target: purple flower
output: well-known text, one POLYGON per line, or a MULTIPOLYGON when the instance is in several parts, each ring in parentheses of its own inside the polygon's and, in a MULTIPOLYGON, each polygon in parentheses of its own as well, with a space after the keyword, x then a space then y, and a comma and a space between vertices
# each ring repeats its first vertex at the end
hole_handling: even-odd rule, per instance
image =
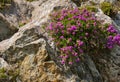
POLYGON ((74 19, 78 18, 78 16, 73 16, 73 20, 74 19))
POLYGON ((77 57, 76 62, 79 62, 80 60, 80 58, 78 58, 77 57))
POLYGON ((83 53, 83 50, 81 49, 78 50, 80 51, 78 52, 83 53))
POLYGON ((64 36, 60 36, 60 39, 64 39, 64 36))
POLYGON ((62 34, 64 34, 64 30, 62 30, 62 34))
POLYGON ((94 22, 93 25, 96 26, 96 22, 94 22))
POLYGON ((64 18, 64 16, 62 16, 58 19, 61 20, 65 19, 64 18))
POLYGON ((67 13, 63 13, 64 18, 66 15, 67 17, 67 13))
POLYGON ((74 63, 70 61, 69 60, 69 64, 72 65, 74 63))
POLYGON ((76 52, 72 54, 74 55, 72 56, 78 56, 78 53, 76 52))
POLYGON ((82 39, 84 37, 81 36, 78 38, 82 39))
POLYGON ((75 32, 72 32, 73 35, 75 35, 75 32))
POLYGON ((81 23, 77 23, 79 27, 80 25, 81 27, 81 23))
POLYGON ((120 39, 120 34, 117 34, 117 35, 113 37, 112 41, 116 43, 117 45, 119 43, 120 39))
POLYGON ((71 20, 71 18, 68 18, 68 20, 71 20))
POLYGON ((111 25, 107 28, 107 31, 113 33, 117 33, 117 30, 113 27, 115 26, 111 25))
POLYGON ((63 60, 62 59, 61 64, 65 64, 65 60, 63 60))
POLYGON ((108 39, 110 42, 113 38, 114 37, 110 35, 109 37, 108 35, 108 39))
POLYGON ((53 24, 51 22, 48 28, 50 29, 48 30, 53 30, 53 24))
POLYGON ((64 57, 65 59, 69 57, 70 56, 66 55, 64 57))
POLYGON ((70 30, 73 31, 77 29, 77 27, 75 26, 71 26, 70 30))
POLYGON ((77 40, 77 42, 79 46, 83 46, 84 42, 79 40, 77 40))
POLYGON ((72 41, 72 38, 69 38, 68 40, 69 42, 72 41))
POLYGON ((87 9, 83 9, 83 12, 86 13, 87 11, 87 9))
POLYGON ((64 48, 66 49, 64 50, 68 51, 72 51, 73 47, 72 46, 68 46, 64 48))
POLYGON ((60 12, 53 14, 51 18, 53 18, 52 22, 47 28, 51 34, 50 34, 54 39, 54 41, 56 44, 61 53, 59 54, 61 54, 60 59, 61 57, 61 64, 69 64, 71 65, 75 63, 73 62, 79 62, 80 60, 80 55, 82 55, 85 51, 85 53, 89 53, 90 50, 93 50, 93 52, 100 49, 99 48, 99 47, 104 49, 109 48, 107 49, 112 49, 115 45, 119 45, 120 47, 120 35, 113 25, 109 25, 106 29, 106 25, 100 24, 103 22, 101 21, 100 21, 96 18, 94 13, 90 12, 85 9, 86 10, 80 10, 77 8, 73 9, 65 9, 60 12), (97 48, 99 49, 96 49, 97 48))
POLYGON ((87 36, 90 34, 86 33, 84 34, 87 36))

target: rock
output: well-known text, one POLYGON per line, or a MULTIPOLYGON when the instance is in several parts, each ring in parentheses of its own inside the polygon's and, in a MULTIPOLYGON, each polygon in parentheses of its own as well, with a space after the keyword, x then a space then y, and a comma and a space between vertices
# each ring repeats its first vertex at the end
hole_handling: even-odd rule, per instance
POLYGON ((14 34, 11 38, 0 42, 0 56, 6 60, 11 66, 14 69, 19 69, 19 76, 16 78, 20 78, 18 79, 23 82, 25 81, 30 82, 36 81, 41 82, 65 82, 81 82, 79 81, 84 80, 87 82, 87 81, 102 82, 102 81, 101 77, 94 64, 89 56, 86 56, 87 62, 86 60, 82 63, 76 64, 75 67, 65 66, 61 65, 59 61, 59 55, 55 49, 55 47, 54 42, 51 42, 48 35, 44 30, 42 27, 42 26, 45 22, 49 22, 49 14, 55 10, 53 9, 57 9, 72 7, 76 7, 75 4, 68 0, 64 0, 60 1, 60 0, 51 1, 51 0, 44 1, 38 0, 40 1, 33 2, 35 7, 34 11, 31 13, 33 13, 32 17, 32 21, 20 28, 18 32, 14 34), (41 4, 37 4, 40 3, 41 1, 41 4), (49 8, 48 6, 49 3, 49 8))
MULTIPOLYGON (((4 11, 3 16, 9 22, 15 26, 22 20, 22 16, 23 16, 27 17, 24 19, 31 19, 31 21, 28 21, 28 23, 22 26, 11 38, 4 40, 0 42, 0 57, 2 58, 0 62, 2 67, 9 66, 11 66, 12 71, 16 72, 9 76, 15 77, 11 81, 10 78, 4 81, 5 82, 15 82, 13 81, 20 82, 119 82, 120 72, 119 68, 120 62, 119 56, 120 52, 119 51, 119 47, 117 47, 112 51, 114 52, 109 53, 109 58, 106 54, 101 57, 97 57, 94 61, 92 59, 89 55, 85 54, 84 59, 84 60, 72 66, 66 65, 61 65, 59 61, 59 53, 57 53, 57 50, 53 41, 50 40, 51 38, 42 27, 45 23, 49 23, 50 19, 49 14, 50 14, 54 11, 56 11, 63 8, 67 8, 71 7, 73 8, 77 6, 70 0, 40 0, 31 2, 27 2, 22 0, 14 0, 14 4, 10 9, 14 8, 13 9, 14 12, 10 13, 10 11, 4 11), (4 66, 3 64, 3 60, 6 65, 4 66)), ((112 19, 107 16, 103 14, 101 10, 99 10, 99 12, 95 15, 101 20, 106 20, 103 22, 112 23, 112 19)), ((9 72, 5 74, 9 75, 9 72)))
POLYGON ((0 10, 0 14, 2 14, 5 19, 9 22, 10 22, 11 25, 15 27, 13 28, 19 28, 19 26, 24 20, 26 24, 27 22, 28 24, 28 20, 29 22, 32 15, 31 13, 33 9, 33 5, 32 7, 31 3, 27 3, 26 0, 12 0, 14 1, 10 4, 12 5, 7 8, 4 8, 1 12, 0 10))
MULTIPOLYGON (((103 79, 104 79, 104 82, 120 82, 120 47, 116 46, 115 47, 111 52, 110 52, 106 54, 102 54, 101 56, 94 60, 98 62, 97 63, 96 65, 99 70, 100 74, 101 74, 103 79)), ((104 14, 103 13, 99 8, 99 12, 97 13, 96 14, 96 15, 98 19, 103 21, 103 23, 107 23, 111 24, 111 23, 116 26, 116 30, 117 28, 120 32, 120 26, 118 22, 120 21, 119 17, 119 13, 116 18, 116 20, 114 17, 114 20, 112 19, 108 16, 104 14)))
POLYGON ((0 41, 2 41, 2 40, 10 38, 17 30, 17 29, 13 28, 15 27, 10 24, 12 23, 10 23, 5 19, 7 18, 4 18, 0 13, 0 41))
MULTIPOLYGON (((55 63, 52 59, 49 59, 50 50, 52 49, 50 46, 51 44, 47 42, 51 42, 48 40, 47 32, 46 34, 43 28, 42 29, 42 24, 45 22, 47 22, 49 18, 49 14, 55 9, 53 8, 58 8, 59 10, 59 6, 62 7, 66 8, 69 7, 74 7, 73 3, 69 1, 64 0, 60 1, 59 0, 53 1, 49 0, 45 2, 43 1, 41 6, 39 6, 40 4, 35 3, 36 8, 39 8, 32 12, 34 13, 34 11, 36 15, 37 16, 33 15, 32 21, 20 28, 18 32, 13 35, 10 39, 2 40, 4 41, 0 42, 0 56, 7 61, 14 71, 17 69, 21 71, 19 71, 19 76, 14 79, 14 81, 20 81, 25 82, 23 81, 31 82, 35 81, 44 82, 48 81, 57 82, 67 82, 66 80, 71 78, 64 77, 66 76, 60 72, 60 69, 55 63), (55 4, 58 3, 60 4, 55 4), (67 5, 64 4, 66 3, 67 5), (49 8, 48 6, 49 3, 49 8)), ((18 12, 16 11, 15 13, 19 13, 19 10, 18 12)), ((72 79, 75 80, 75 78, 72 79)), ((9 81, 9 80, 10 79, 6 80, 9 81)), ((39 0, 38 2, 40 2, 39 0)), ((9 14, 8 12, 7 14, 9 14)))
POLYGON ((46 50, 45 45, 46 47, 45 42, 43 39, 44 43, 43 44, 36 54, 37 55, 29 55, 25 57, 20 66, 20 72, 21 70, 20 74, 22 81, 23 82, 27 81, 31 82, 35 81, 36 82, 63 82, 63 79, 62 74, 56 64, 47 57, 49 57, 46 50))
POLYGON ((116 16, 113 20, 114 20, 114 23, 118 29, 119 31, 120 29, 120 12, 119 10, 116 16))
POLYGON ((97 3, 107 2, 114 3, 118 1, 119 0, 89 0, 94 2, 97 3))
POLYGON ((105 25, 105 23, 111 24, 113 20, 108 16, 104 14, 102 10, 99 8, 98 7, 98 12, 95 14, 98 20, 102 21, 105 25))
POLYGON ((2 58, 0 58, 0 69, 5 68, 9 68, 9 66, 7 62, 2 58))

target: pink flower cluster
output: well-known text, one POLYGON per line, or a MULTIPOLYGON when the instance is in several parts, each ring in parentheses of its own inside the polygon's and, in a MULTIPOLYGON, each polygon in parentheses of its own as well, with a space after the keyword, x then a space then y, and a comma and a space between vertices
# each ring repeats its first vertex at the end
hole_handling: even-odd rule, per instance
POLYGON ((64 64, 68 64, 72 65, 73 63, 78 62, 81 60, 81 56, 85 53, 97 52, 97 50, 101 50, 101 51, 106 49, 106 48, 110 49, 114 47, 116 44, 120 45, 120 35, 114 27, 113 25, 102 25, 100 21, 97 20, 93 12, 91 12, 85 9, 81 10, 77 8, 73 9, 64 9, 60 11, 53 13, 51 17, 52 19, 50 24, 47 28, 47 31, 48 29, 50 35, 54 38, 54 42, 55 41, 58 48, 60 49, 61 53, 60 57, 61 59, 61 63, 64 64))

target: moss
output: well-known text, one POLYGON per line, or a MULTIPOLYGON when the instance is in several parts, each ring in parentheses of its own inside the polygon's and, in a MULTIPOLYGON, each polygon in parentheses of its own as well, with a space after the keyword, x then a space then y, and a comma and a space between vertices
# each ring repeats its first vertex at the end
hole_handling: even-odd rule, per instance
POLYGON ((6 72, 4 68, 1 68, 0 71, 0 73, 5 73, 6 72))
POLYGON ((9 79, 10 82, 16 82, 16 78, 17 78, 19 74, 19 70, 18 69, 12 70, 6 70, 3 68, 1 69, 0 70, 0 79, 9 79))
POLYGON ((3 78, 7 78, 6 71, 4 68, 1 68, 0 71, 0 79, 3 78))
POLYGON ((19 27, 21 27, 25 25, 27 23, 19 23, 19 27))
POLYGON ((105 14, 109 16, 110 16, 111 12, 113 11, 113 7, 111 3, 107 2, 102 2, 100 5, 100 7, 104 13, 105 14))
POLYGON ((12 1, 13 0, 0 0, 0 10, 1 10, 9 6, 10 6, 10 5, 12 1))
POLYGON ((17 68, 14 72, 14 70, 9 70, 7 74, 11 77, 10 81, 15 81, 19 74, 19 70, 17 68))
POLYGON ((90 11, 93 12, 97 12, 97 8, 96 7, 91 5, 86 5, 88 6, 83 6, 79 8, 81 9, 85 9, 85 8, 90 11))
POLYGON ((0 73, 0 79, 7 78, 7 75, 4 73, 0 73))
POLYGON ((94 6, 86 6, 87 10, 94 12, 97 12, 97 8, 94 6))

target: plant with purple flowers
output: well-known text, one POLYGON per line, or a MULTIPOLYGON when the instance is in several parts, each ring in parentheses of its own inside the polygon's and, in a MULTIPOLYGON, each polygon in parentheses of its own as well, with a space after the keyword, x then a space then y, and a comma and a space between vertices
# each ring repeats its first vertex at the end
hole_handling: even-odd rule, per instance
POLYGON ((61 59, 61 63, 64 64, 69 64, 71 65, 75 63, 80 61, 83 54, 86 53, 93 53, 101 51, 101 52, 106 49, 110 49, 114 47, 116 44, 119 45, 120 45, 120 35, 113 25, 109 25, 109 24, 102 25, 100 21, 95 18, 94 12, 89 11, 85 9, 80 9, 77 8, 73 9, 64 9, 60 11, 56 12, 54 12, 51 16, 52 19, 50 24, 47 28, 47 31, 48 29, 50 35, 55 39, 53 40, 57 43, 56 45, 60 51, 61 53, 60 57, 61 59))

